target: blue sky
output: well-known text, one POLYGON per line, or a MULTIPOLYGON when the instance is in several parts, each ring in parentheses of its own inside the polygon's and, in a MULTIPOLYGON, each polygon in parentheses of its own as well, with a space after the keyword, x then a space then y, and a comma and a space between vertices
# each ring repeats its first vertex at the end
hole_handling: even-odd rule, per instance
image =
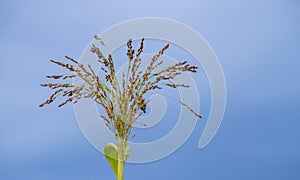
MULTIPOLYGON (((127 164, 125 178, 130 180, 141 179, 202 179, 206 180, 227 179, 300 179, 300 144, 298 139, 300 123, 299 107, 300 99, 299 71, 300 65, 300 2, 295 0, 247 0, 243 1, 233 0, 221 2, 216 0, 206 1, 169 1, 96 1, 92 0, 82 1, 44 1, 30 0, 18 1, 14 0, 6 1, 1 0, 0 5, 0 83, 0 179, 10 180, 21 179, 113 179, 113 173, 104 157, 89 144, 80 131, 71 105, 59 109, 54 105, 41 109, 36 106, 49 95, 49 91, 40 87, 39 84, 45 81, 45 74, 60 72, 59 68, 50 64, 48 59, 61 59, 65 54, 78 58, 93 36, 112 25, 128 19, 151 16, 169 18, 185 23, 200 33, 210 44, 216 53, 223 68, 227 84, 228 96, 226 111, 221 127, 211 144, 202 150, 196 148, 206 120, 200 121, 192 135, 185 145, 169 157, 152 163, 142 164, 127 164)), ((204 102, 204 111, 210 105, 204 102)))

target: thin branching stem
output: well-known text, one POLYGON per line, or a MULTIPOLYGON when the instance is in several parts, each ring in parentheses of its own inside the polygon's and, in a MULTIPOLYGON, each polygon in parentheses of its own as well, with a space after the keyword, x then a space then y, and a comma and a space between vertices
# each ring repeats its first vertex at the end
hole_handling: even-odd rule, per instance
MULTIPOLYGON (((78 85, 66 82, 51 82, 40 85, 55 90, 46 101, 40 104, 40 108, 51 103, 60 96, 67 98, 57 106, 61 107, 68 103, 74 103, 83 98, 87 98, 91 99, 100 105, 105 110, 105 114, 100 114, 99 117, 104 121, 106 126, 114 133, 120 149, 120 153, 122 153, 124 143, 126 143, 132 132, 132 124, 137 123, 145 124, 143 122, 139 122, 139 118, 147 111, 147 104, 151 101, 144 96, 154 90, 159 90, 165 87, 176 88, 181 87, 188 88, 188 84, 176 84, 168 82, 185 72, 197 72, 197 66, 192 66, 185 61, 179 62, 161 69, 158 68, 165 62, 161 57, 169 47, 169 44, 165 45, 158 53, 154 55, 144 71, 140 69, 142 59, 141 56, 144 46, 144 38, 143 38, 136 53, 132 45, 132 39, 128 40, 127 45, 127 53, 128 63, 127 72, 122 75, 122 79, 119 81, 116 75, 116 71, 113 58, 110 53, 106 58, 99 48, 93 44, 90 51, 95 54, 101 66, 101 72, 105 78, 100 77, 91 65, 85 65, 68 56, 64 56, 70 63, 61 62, 54 60, 49 60, 53 63, 66 69, 68 73, 56 75, 48 75, 47 78, 57 81, 65 81, 71 79, 79 79, 83 82, 78 85)), ((123 154, 119 154, 119 171, 123 173, 117 178, 120 180, 124 178, 123 174, 124 164, 123 154)), ((189 110, 197 117, 203 117, 185 103, 172 97, 171 97, 189 110)), ((100 41, 101 45, 106 45, 100 37, 95 36, 95 39, 100 41)), ((163 95, 167 97, 171 96, 163 95)))

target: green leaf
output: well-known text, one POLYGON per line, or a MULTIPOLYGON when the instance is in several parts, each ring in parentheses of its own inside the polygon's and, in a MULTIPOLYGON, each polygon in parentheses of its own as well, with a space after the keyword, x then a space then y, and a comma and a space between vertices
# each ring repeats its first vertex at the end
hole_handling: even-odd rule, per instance
POLYGON ((117 178, 118 160, 118 148, 115 144, 111 143, 108 143, 104 148, 104 153, 107 160, 110 164, 117 178))
MULTIPOLYGON (((107 160, 110 164, 117 178, 118 172, 118 147, 113 143, 108 143, 104 148, 104 153, 107 160)), ((128 145, 126 142, 126 146, 124 152, 124 159, 125 161, 129 158, 130 154, 130 150, 128 145)))

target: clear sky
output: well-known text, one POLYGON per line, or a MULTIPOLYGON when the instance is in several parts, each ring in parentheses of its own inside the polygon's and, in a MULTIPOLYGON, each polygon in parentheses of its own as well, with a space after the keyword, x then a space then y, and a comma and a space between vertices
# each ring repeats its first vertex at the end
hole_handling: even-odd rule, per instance
MULTIPOLYGON (((170 156, 155 162, 144 164, 127 164, 125 172, 125 179, 132 180, 168 179, 239 180, 248 180, 283 179, 296 180, 300 179, 300 114, 300 83, 300 2, 296 0, 230 0, 226 1, 208 0, 181 1, 175 0, 157 1, 119 1, 115 0, 105 1, 96 0, 76 1, 1 0, 0 5, 0 145, 0 179, 7 180, 62 179, 91 179, 114 179, 113 173, 103 155, 93 148, 83 136, 77 124, 72 106, 57 108, 54 104, 40 110, 38 106, 51 92, 38 86, 45 81, 45 74, 60 72, 59 68, 49 63, 49 59, 60 59, 67 54, 77 59, 93 36, 112 25, 128 19, 151 16, 169 18, 185 23, 200 33, 210 44, 216 53, 223 68, 227 84, 228 98, 225 115, 220 129, 213 141, 203 150, 197 149, 199 138, 205 124, 205 119, 199 122, 192 136, 180 149, 170 156)), ((208 113, 204 101, 203 115, 208 113)), ((174 117, 166 116, 166 123, 174 117)))

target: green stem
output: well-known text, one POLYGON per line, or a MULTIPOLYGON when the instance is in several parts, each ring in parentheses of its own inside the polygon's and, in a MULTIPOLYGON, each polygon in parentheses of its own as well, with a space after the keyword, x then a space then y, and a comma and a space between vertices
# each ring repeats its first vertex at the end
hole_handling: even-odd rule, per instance
POLYGON ((124 180, 124 156, 125 146, 125 142, 124 140, 120 138, 119 144, 118 157, 118 167, 117 180, 124 180))
POLYGON ((117 180, 124 180, 124 162, 120 161, 118 161, 118 173, 117 180))

